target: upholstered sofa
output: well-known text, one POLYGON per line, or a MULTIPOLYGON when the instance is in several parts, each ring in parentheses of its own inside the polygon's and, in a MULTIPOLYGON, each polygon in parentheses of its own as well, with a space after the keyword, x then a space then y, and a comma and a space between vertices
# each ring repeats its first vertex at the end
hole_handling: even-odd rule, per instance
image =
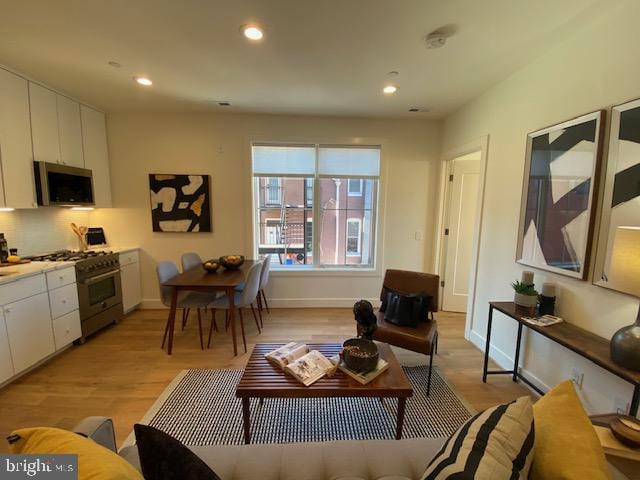
MULTIPOLYGON (((446 439, 440 438, 419 438, 398 440, 335 441, 331 442, 230 446, 195 446, 189 448, 202 459, 224 480, 318 480, 322 479, 341 480, 412 480, 419 479, 432 458, 439 450, 446 439)), ((106 417, 88 417, 74 428, 75 432, 90 438, 113 451, 117 451, 112 421, 106 417)), ((130 445, 118 450, 119 455, 139 469, 138 451, 135 445, 130 445)), ((611 466, 612 479, 623 480, 627 478, 611 466)))

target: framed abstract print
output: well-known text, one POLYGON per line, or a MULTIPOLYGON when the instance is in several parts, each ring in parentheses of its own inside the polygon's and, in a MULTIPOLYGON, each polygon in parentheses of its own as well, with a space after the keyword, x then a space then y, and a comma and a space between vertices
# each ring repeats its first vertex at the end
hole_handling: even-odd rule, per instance
POLYGON ((616 287, 616 279, 610 276, 610 265, 613 245, 615 240, 616 230, 620 227, 640 227, 640 99, 613 107, 612 111, 609 141, 609 148, 603 194, 602 213, 600 219, 597 254, 593 280, 595 284, 616 290, 624 291, 616 287))
POLYGON ((522 264, 581 279, 586 278, 594 229, 595 202, 597 194, 605 111, 597 111, 592 113, 528 134, 516 261, 522 264))
POLYGON ((149 182, 151 209, 152 228, 154 232, 211 232, 210 181, 209 175, 159 174, 149 174, 149 182))

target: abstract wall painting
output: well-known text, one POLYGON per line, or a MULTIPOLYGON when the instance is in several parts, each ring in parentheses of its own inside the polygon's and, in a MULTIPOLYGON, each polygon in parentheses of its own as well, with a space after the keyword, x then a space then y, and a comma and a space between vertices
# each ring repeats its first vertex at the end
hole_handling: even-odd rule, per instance
POLYGON ((640 227, 640 99, 613 107, 612 112, 609 140, 609 149, 603 196, 603 204, 598 239, 598 248, 594 273, 594 283, 609 288, 616 289, 616 279, 609 276, 612 250, 616 229, 622 226, 640 227))
POLYGON ((522 264, 581 279, 586 278, 594 227, 594 204, 597 194, 604 121, 604 111, 597 111, 557 125, 528 134, 524 181, 516 261, 522 264))
POLYGON ((149 186, 150 190, 152 226, 154 232, 211 232, 210 183, 209 175, 153 174, 149 174, 149 186))

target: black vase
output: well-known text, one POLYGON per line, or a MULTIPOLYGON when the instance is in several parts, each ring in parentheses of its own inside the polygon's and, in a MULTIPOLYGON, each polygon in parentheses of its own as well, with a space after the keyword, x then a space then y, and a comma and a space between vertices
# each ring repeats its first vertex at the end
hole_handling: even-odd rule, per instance
POLYGON ((611 356, 614 362, 623 367, 636 371, 640 371, 640 309, 637 318, 634 324, 622 328, 615 333, 611 340, 610 346, 611 356))

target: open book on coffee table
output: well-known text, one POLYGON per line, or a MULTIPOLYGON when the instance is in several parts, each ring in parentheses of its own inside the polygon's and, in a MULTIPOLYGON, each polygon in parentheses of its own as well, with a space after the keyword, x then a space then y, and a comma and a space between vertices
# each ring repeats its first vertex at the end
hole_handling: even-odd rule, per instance
POLYGON ((302 343, 291 342, 275 350, 265 354, 265 358, 271 363, 281 368, 286 373, 292 376, 306 386, 309 386, 324 376, 328 371, 333 369, 334 365, 330 360, 317 350, 310 350, 306 344, 302 343))

